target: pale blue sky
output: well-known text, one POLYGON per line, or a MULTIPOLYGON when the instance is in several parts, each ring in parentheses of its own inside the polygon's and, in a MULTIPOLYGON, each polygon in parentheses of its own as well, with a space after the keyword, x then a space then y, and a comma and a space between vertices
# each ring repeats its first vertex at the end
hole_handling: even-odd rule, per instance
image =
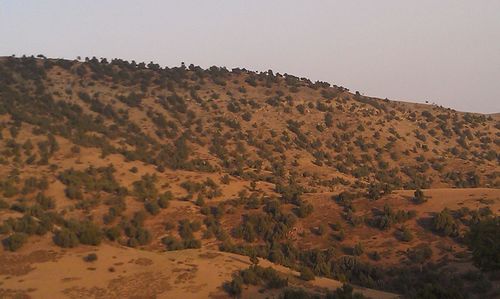
POLYGON ((500 111, 500 1, 422 0, 418 1, 392 0, 341 1, 247 0, 152 1, 110 0, 0 0, 0 55, 44 54, 49 57, 73 58, 80 56, 115 57, 145 62, 154 61, 162 65, 177 66, 182 61, 206 67, 213 65, 231 67, 244 67, 254 70, 273 70, 337 84, 370 96, 417 102, 430 101, 459 110, 491 113, 500 111))

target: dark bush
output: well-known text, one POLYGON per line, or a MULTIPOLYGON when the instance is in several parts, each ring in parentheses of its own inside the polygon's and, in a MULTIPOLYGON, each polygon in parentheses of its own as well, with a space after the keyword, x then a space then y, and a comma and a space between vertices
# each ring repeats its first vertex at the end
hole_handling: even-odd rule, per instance
POLYGON ((302 268, 300 272, 300 278, 303 280, 307 281, 314 280, 315 276, 313 271, 310 268, 306 267, 302 267, 302 268))
POLYGON ((498 270, 500 269, 500 217, 489 217, 472 225, 469 232, 467 233, 466 238, 468 244, 472 251, 474 263, 482 269, 487 271, 498 270))
POLYGON ((101 242, 102 237, 102 233, 99 227, 93 223, 91 222, 82 222, 78 228, 77 226, 77 235, 80 242, 81 243, 87 245, 92 245, 96 246, 100 244, 101 242))
POLYGON ((436 232, 441 234, 445 236, 450 236, 454 237, 458 235, 458 226, 450 211, 446 208, 435 215, 432 221, 432 229, 436 232))
POLYGON ((97 260, 98 258, 97 254, 93 253, 91 253, 89 254, 84 257, 84 261, 89 262, 93 262, 97 260))
POLYGON ((78 237, 77 236, 74 232, 65 228, 62 229, 57 231, 54 236, 53 240, 55 244, 61 247, 66 248, 71 248, 76 247, 79 243, 78 237))
POLYGON ((153 201, 149 201, 145 203, 145 209, 152 215, 156 215, 160 213, 160 207, 158 203, 153 201))
POLYGON ((3 244, 6 249, 10 251, 15 251, 21 248, 27 240, 28 236, 24 233, 14 233, 11 235, 3 240, 3 244))
POLYGON ((243 287, 243 282, 240 276, 235 276, 229 283, 225 284, 224 288, 229 294, 233 296, 238 297, 241 295, 243 287))

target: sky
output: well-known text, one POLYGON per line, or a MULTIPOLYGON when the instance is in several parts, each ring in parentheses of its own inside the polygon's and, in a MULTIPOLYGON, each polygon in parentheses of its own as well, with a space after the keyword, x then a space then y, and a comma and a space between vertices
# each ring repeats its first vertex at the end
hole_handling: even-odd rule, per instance
POLYGON ((369 96, 422 103, 426 101, 461 111, 500 113, 500 1, 424 0, 417 1, 395 0, 348 0, 344 1, 326 0, 201 0, 197 1, 109 0, 0 0, 0 56, 41 54, 55 58, 97 57, 116 58, 148 62, 153 61, 163 66, 178 66, 182 62, 208 67, 215 65, 229 68, 242 67, 257 71, 275 71, 332 83, 369 96))

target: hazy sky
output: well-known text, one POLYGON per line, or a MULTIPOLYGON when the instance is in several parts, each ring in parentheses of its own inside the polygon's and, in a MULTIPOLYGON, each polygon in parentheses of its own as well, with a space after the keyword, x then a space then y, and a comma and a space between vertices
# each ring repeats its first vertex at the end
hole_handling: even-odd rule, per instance
POLYGON ((49 57, 72 58, 90 56, 157 62, 162 65, 177 66, 183 61, 206 67, 213 65, 246 68, 259 71, 272 70, 329 82, 372 96, 417 102, 430 101, 459 110, 491 113, 500 111, 500 0, 461 1, 457 0, 421 0, 417 1, 395 0, 338 1, 250 0, 149 1, 115 0, 0 0, 0 55, 44 54, 49 57))

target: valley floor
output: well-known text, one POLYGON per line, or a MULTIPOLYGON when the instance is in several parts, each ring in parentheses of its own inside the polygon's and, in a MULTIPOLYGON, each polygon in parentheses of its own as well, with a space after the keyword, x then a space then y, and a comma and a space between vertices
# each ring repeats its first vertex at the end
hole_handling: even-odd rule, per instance
MULTIPOLYGON (((223 283, 230 280, 234 272, 248 267, 250 263, 248 257, 205 249, 198 249, 163 252, 159 253, 105 244, 96 248, 90 247, 81 247, 69 250, 36 250, 36 248, 48 248, 42 244, 48 240, 41 239, 30 248, 24 248, 21 253, 3 255, 0 259, 2 266, 0 272, 0 298, 156 298, 229 298, 228 294, 222 290, 223 283), (84 257, 90 253, 95 253, 99 259, 93 262, 84 262, 84 257)), ((298 273, 282 266, 275 265, 264 259, 258 264, 265 267, 270 266, 290 277, 291 284, 298 284, 309 289, 326 289, 333 290, 342 285, 340 281, 324 278, 318 278, 306 283, 295 278, 298 273)), ((278 296, 279 292, 260 290, 256 287, 249 287, 243 294, 243 298, 271 298, 278 296)), ((364 288, 355 288, 356 291, 372 298, 397 298, 398 295, 364 288)))

